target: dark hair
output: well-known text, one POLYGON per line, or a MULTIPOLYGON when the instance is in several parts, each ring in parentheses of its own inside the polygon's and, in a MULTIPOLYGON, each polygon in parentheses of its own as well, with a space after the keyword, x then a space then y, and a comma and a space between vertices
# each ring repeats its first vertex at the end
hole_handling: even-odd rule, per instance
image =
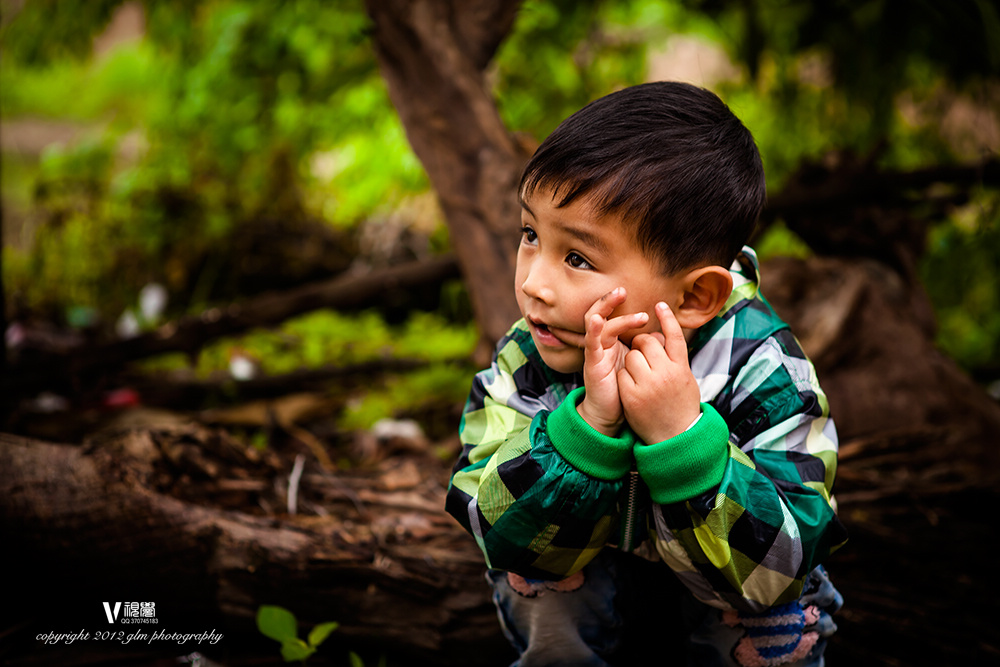
POLYGON ((538 148, 523 172, 518 195, 525 199, 540 188, 551 190, 557 206, 566 206, 581 195, 590 198, 600 214, 616 213, 634 230, 636 242, 652 261, 659 261, 666 275, 700 265, 718 264, 728 267, 751 236, 765 200, 764 168, 752 134, 715 94, 692 85, 675 82, 655 82, 627 88, 597 99, 566 119, 538 148))

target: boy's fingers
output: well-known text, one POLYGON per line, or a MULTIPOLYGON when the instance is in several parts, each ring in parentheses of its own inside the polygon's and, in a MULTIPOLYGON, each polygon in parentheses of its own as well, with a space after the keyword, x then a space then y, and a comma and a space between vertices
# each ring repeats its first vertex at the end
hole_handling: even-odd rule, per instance
POLYGON ((598 314, 593 314, 588 317, 587 322, 584 349, 595 354, 611 348, 619 341, 616 334, 608 321, 598 314))
POLYGON ((632 342, 632 349, 640 353, 645 358, 647 365, 651 368, 659 365, 658 360, 665 360, 667 355, 664 347, 663 336, 658 334, 641 334, 635 337, 632 342))
POLYGON ((619 316, 607 321, 607 326, 605 332, 607 336, 619 337, 631 330, 640 329, 648 323, 649 317, 647 313, 642 312, 619 316))
POLYGON ((607 319, 613 311, 625 298, 625 292, 624 288, 619 287, 606 294, 596 301, 588 310, 585 316, 585 336, 584 345, 585 349, 595 352, 606 347, 604 330, 607 319))
POLYGON ((643 351, 635 348, 625 355, 624 368, 629 374, 633 380, 651 371, 652 364, 643 351))
POLYGON ((626 297, 626 292, 624 288, 618 287, 604 295, 591 306, 587 313, 588 320, 594 314, 601 315, 602 318, 607 319, 615 309, 625 301, 626 297))
POLYGON ((603 334, 606 322, 604 318, 598 314, 588 314, 586 322, 585 346, 588 350, 597 351, 603 347, 603 334))
POLYGON ((619 389, 620 392, 625 391, 623 392, 635 391, 636 386, 637 384, 635 380, 626 368, 623 368, 618 371, 616 376, 619 389))
POLYGON ((687 343, 682 330, 673 313, 667 304, 661 302, 656 305, 655 310, 658 319, 664 336, 664 348, 669 358, 675 361, 687 361, 687 343))

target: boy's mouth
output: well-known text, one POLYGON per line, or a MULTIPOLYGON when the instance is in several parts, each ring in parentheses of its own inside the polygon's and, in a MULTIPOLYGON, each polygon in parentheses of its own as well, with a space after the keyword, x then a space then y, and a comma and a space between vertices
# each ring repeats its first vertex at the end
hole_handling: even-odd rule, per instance
POLYGON ((553 327, 543 322, 530 318, 526 318, 536 338, 539 343, 548 347, 566 347, 570 345, 561 338, 558 334, 564 331, 557 327, 553 327))

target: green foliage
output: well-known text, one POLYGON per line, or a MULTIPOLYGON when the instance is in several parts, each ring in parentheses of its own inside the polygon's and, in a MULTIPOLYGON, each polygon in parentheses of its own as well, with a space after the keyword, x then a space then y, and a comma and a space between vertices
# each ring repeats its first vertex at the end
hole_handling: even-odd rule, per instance
POLYGON ((671 21, 687 16, 678 3, 647 1, 612 3, 590 0, 579 2, 572 0, 527 0, 521 8, 513 32, 502 45, 496 57, 497 81, 495 90, 502 117, 511 128, 528 132, 540 139, 550 133, 561 120, 592 100, 617 88, 642 82, 646 74, 647 50, 650 43, 661 41, 676 25, 671 21))
POLYGON ((783 222, 779 221, 770 225, 767 229, 755 243, 754 248, 760 260, 763 261, 776 256, 804 258, 812 255, 811 249, 800 237, 786 227, 783 222))
POLYGON ((305 641, 298 637, 296 617, 289 611, 279 606, 267 605, 261 605, 258 610, 256 621, 259 631, 266 636, 280 643, 282 657, 286 662, 299 661, 304 663, 308 657, 315 653, 318 647, 340 625, 335 622, 322 623, 313 627, 305 641))
POLYGON ((369 213, 379 200, 398 201, 399 195, 428 187, 407 145, 398 120, 391 107, 366 34, 368 20, 359 2, 299 0, 285 3, 215 2, 188 15, 192 25, 161 36, 163 45, 177 44, 177 51, 162 51, 168 70, 168 101, 150 121, 162 141, 151 145, 151 162, 167 161, 186 182, 212 183, 219 192, 218 207, 236 219, 257 215, 300 214, 296 183, 318 181, 331 187, 322 213, 346 225, 369 213), (333 164, 314 174, 317 156, 333 164))
POLYGON ((112 269, 113 255, 120 246, 114 229, 99 222, 106 205, 101 196, 107 186, 103 178, 113 164, 110 145, 101 137, 84 141, 72 152, 53 147, 43 155, 38 168, 39 177, 34 186, 33 202, 45 210, 49 221, 35 233, 34 247, 28 252, 5 248, 4 283, 9 292, 25 307, 37 312, 57 312, 65 305, 95 306, 115 290, 113 284, 101 278, 112 269), (50 286, 58 286, 59 294, 53 294, 50 286))
POLYGON ((941 224, 932 229, 921 271, 922 278, 937 312, 939 327, 938 344, 961 364, 970 369, 997 363, 1000 358, 1000 290, 996 275, 1000 262, 1000 191, 983 192, 949 222, 941 224))
POLYGON ((103 121, 112 113, 115 126, 132 126, 144 121, 158 102, 162 82, 156 51, 147 43, 138 41, 123 44, 100 59, 87 61, 71 60, 56 60, 42 67, 31 67, 9 58, 0 59, 0 76, 5 84, 0 89, 0 114, 8 118, 26 115, 77 121, 103 121))
MULTIPOLYGON (((15 306, 26 310, 82 297, 89 303, 100 301, 105 320, 112 321, 128 301, 115 294, 119 288, 135 291, 154 278, 175 292, 188 290, 206 256, 249 221, 267 219, 294 221, 317 216, 344 227, 391 211, 408 198, 429 188, 390 104, 366 34, 368 22, 360 0, 260 3, 232 0, 207 3, 147 1, 147 40, 122 45, 98 60, 78 61, 89 50, 90 36, 105 24, 113 3, 67 1, 27 3, 4 27, 5 57, 0 68, 0 104, 5 114, 40 115, 101 122, 113 117, 100 138, 106 161, 72 171, 61 165, 42 166, 33 204, 44 216, 38 236, 53 237, 26 251, 36 256, 61 248, 79 259, 78 276, 38 264, 57 262, 59 257, 4 263, 5 279, 17 286, 15 306), (88 216, 86 234, 62 222, 78 211, 88 216), (141 152, 123 161, 124 139, 138 142, 141 152), (68 296, 57 277, 70 277, 83 286, 68 296), (74 192, 74 202, 50 196, 56 189, 74 192), (77 19, 72 39, 66 36, 71 16, 77 19), (47 11, 53 13, 54 30, 46 32, 47 11)), ((81 161, 96 154, 87 144, 62 148, 57 162, 81 161)))

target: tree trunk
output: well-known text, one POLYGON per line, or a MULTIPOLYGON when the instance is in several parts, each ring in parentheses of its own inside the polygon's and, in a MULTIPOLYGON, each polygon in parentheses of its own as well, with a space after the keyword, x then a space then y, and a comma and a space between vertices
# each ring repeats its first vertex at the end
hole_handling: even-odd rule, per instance
POLYGON ((519 205, 515 194, 519 174, 528 156, 504 127, 486 81, 485 68, 513 23, 520 2, 508 0, 366 0, 367 10, 375 25, 373 39, 379 65, 410 142, 430 178, 448 222, 452 240, 470 295, 475 315, 486 341, 497 341, 519 316, 513 293, 514 261, 518 235, 519 205))

